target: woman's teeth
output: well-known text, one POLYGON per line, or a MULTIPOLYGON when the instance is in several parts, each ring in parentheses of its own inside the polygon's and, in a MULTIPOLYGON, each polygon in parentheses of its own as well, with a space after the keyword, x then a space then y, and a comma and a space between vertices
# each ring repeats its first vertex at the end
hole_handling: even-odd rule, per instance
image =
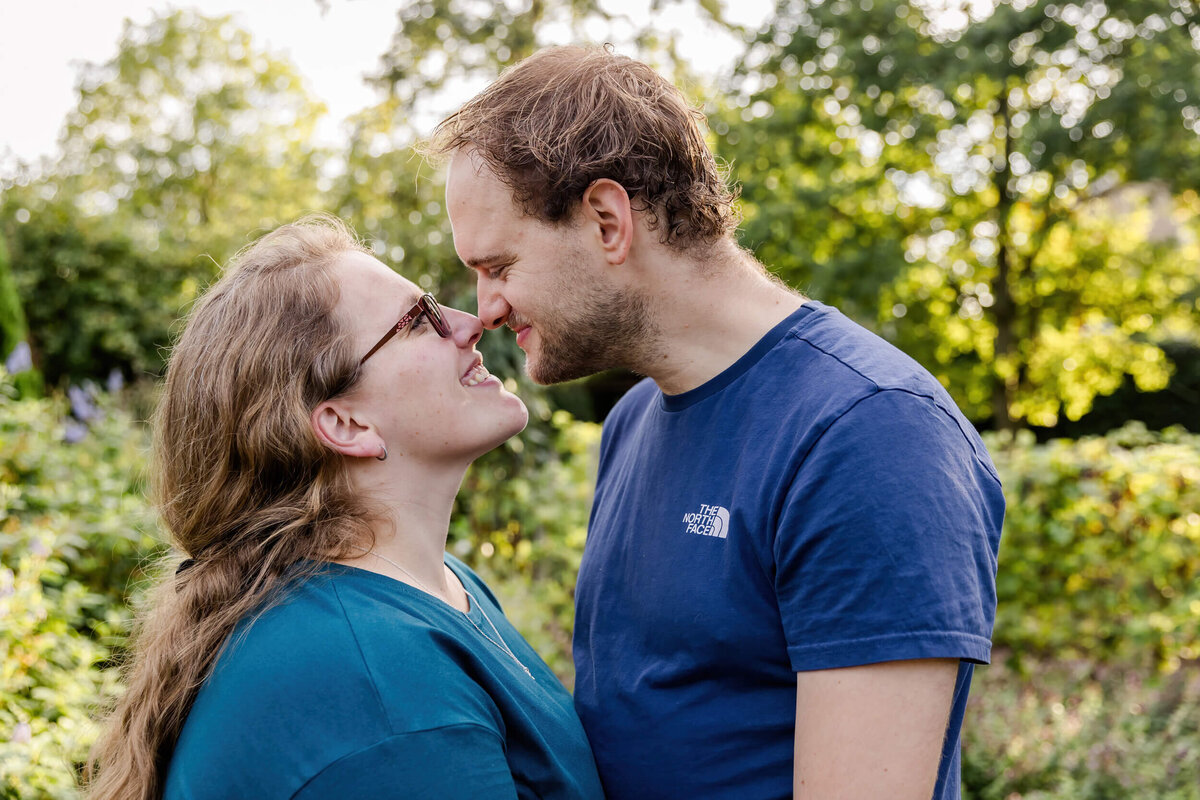
POLYGON ((469 387, 475 386, 489 378, 490 374, 481 363, 467 373, 461 380, 462 384, 469 387))

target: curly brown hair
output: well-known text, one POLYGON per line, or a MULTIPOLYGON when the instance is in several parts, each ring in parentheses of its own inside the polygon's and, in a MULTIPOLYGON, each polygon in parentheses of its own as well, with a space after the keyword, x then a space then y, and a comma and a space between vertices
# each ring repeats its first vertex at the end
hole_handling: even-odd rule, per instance
POLYGON ((605 177, 621 184, 665 243, 681 249, 712 243, 730 234, 737 227, 736 194, 703 137, 703 113, 688 103, 681 91, 644 63, 613 53, 609 47, 562 46, 543 49, 505 71, 495 82, 438 125, 423 149, 428 156, 443 157, 462 149, 474 150, 513 192, 515 201, 525 214, 553 223, 568 221, 589 183, 605 177))

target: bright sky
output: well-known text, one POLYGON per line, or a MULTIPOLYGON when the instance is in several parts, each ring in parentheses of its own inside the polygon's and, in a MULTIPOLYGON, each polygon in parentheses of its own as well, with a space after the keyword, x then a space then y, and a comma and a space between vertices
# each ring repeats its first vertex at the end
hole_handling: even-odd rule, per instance
MULTIPOLYGON (((0 0, 0 165, 19 159, 29 161, 56 153, 56 141, 65 116, 75 103, 74 83, 79 63, 107 61, 115 54, 125 17, 139 24, 150 21, 152 10, 181 5, 143 0, 0 0)), ((318 0, 197 0, 187 5, 207 15, 233 14, 240 25, 250 31, 257 46, 288 57, 308 80, 311 92, 328 106, 331 112, 321 137, 335 142, 341 120, 376 101, 372 91, 363 83, 363 75, 375 70, 395 31, 397 0, 327 0, 324 10, 318 0)), ((658 31, 675 31, 680 52, 703 72, 716 73, 740 52, 737 43, 674 6, 654 20, 658 31)), ((758 27, 773 6, 772 0, 733 0, 728 13, 735 21, 758 27)), ((607 10, 629 14, 640 21, 648 15, 649 0, 608 0, 602 3, 607 10)))

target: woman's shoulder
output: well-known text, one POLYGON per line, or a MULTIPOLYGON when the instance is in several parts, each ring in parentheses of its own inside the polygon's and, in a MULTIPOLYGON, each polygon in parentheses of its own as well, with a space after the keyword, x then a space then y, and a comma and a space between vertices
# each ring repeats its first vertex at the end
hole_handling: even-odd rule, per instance
POLYGON ((242 623, 228 641, 193 707, 192 718, 218 720, 233 718, 270 720, 271 729, 288 731, 287 737, 306 735, 326 736, 340 729, 341 721, 354 720, 341 735, 364 740, 456 723, 490 724, 496 720, 458 657, 456 647, 437 618, 440 611, 410 587, 382 575, 330 564, 288 587, 266 610, 242 623))
POLYGON ((434 626, 423 620, 419 605, 385 577, 333 564, 290 584, 266 610, 242 623, 226 644, 213 671, 198 694, 176 748, 171 778, 184 786, 200 780, 225 788, 210 796, 287 796, 307 779, 348 755, 400 736, 466 725, 498 732, 500 728, 485 699, 474 696, 464 671, 443 657, 434 626))
POLYGON ((337 592, 338 575, 323 570, 284 587, 267 607, 241 622, 227 641, 196 703, 210 700, 224 707, 250 713, 259 706, 277 705, 284 699, 299 704, 314 698, 336 694, 343 703, 356 693, 359 707, 371 705, 369 671, 356 647, 354 633, 337 592))

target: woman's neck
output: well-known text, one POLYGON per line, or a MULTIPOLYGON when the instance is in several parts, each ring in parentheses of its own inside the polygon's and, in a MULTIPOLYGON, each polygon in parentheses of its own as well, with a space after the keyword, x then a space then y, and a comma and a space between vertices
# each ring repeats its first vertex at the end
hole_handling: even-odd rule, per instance
POLYGON ((445 567, 444 556, 453 504, 467 467, 453 469, 415 468, 408 464, 383 462, 369 465, 363 464, 355 483, 378 511, 370 526, 375 537, 373 544, 359 554, 338 560, 339 563, 383 574, 414 586, 462 610, 466 610, 466 596, 460 581, 445 567))

